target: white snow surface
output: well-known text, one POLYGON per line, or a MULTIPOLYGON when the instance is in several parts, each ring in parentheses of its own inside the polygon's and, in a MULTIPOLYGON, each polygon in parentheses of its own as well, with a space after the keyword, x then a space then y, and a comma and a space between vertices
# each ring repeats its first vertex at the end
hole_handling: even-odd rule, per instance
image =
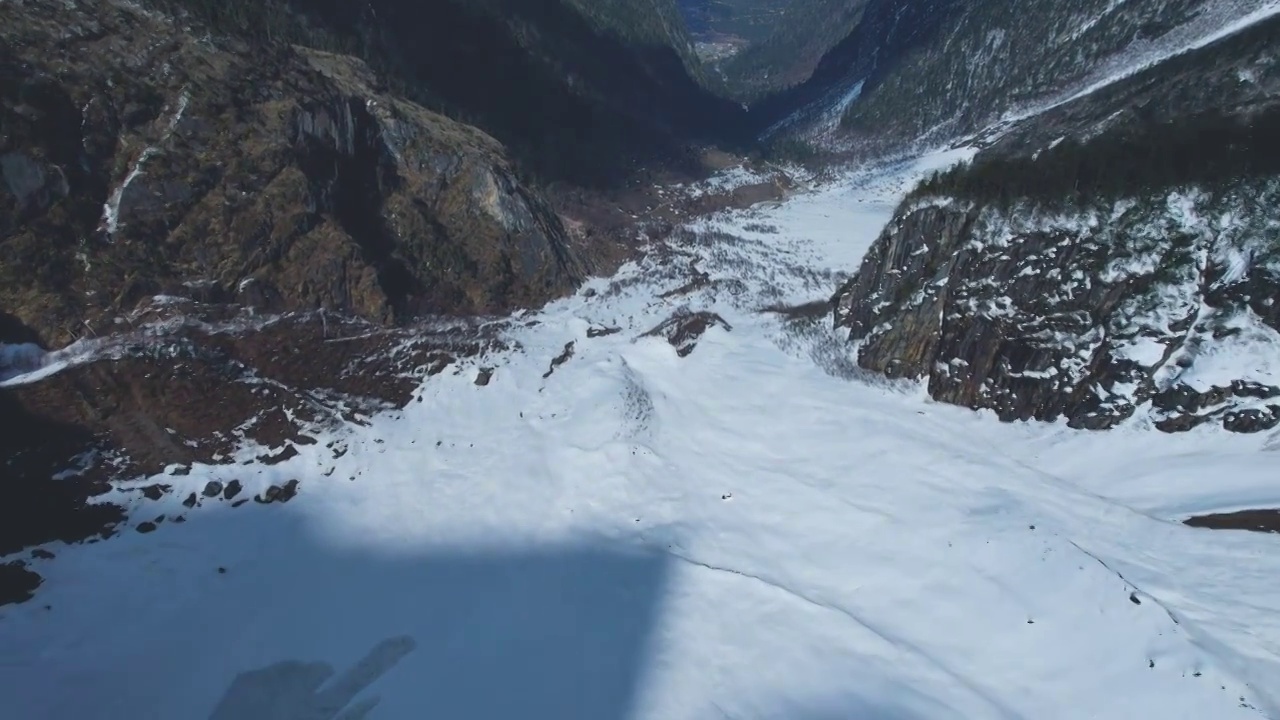
POLYGON ((855 177, 773 205, 703 223, 742 237, 679 248, 717 283, 691 296, 658 297, 685 282, 655 257, 512 325, 520 349, 482 362, 497 369, 487 388, 473 384, 479 363, 427 380, 409 407, 310 446, 285 464, 207 467, 161 480, 175 489, 164 501, 136 506, 132 522, 186 514, 187 522, 91 545, 50 547, 57 559, 31 562, 47 581, 33 602, 0 608, 0 692, 9 718, 60 720, 135 718, 357 718, 369 718, 744 719, 1280 718, 1280 554, 1275 536, 1189 529, 1178 522, 1191 513, 1227 508, 1280 506, 1275 454, 1264 450, 1265 440, 1207 429, 1176 437, 1124 429, 1092 434, 1054 425, 1006 425, 985 414, 932 403, 919 386, 884 383, 860 374, 826 320, 797 330, 760 306, 827 299, 839 273, 853 271, 913 177, 959 158, 954 154, 855 177), (636 339, 682 306, 719 312, 734 328, 710 330, 686 359, 659 338, 636 339), (287 505, 179 504, 210 480, 244 480, 246 495, 297 478, 302 492, 287 505), (547 367, 570 341, 575 355, 544 379, 547 367), (591 326, 622 327, 618 334, 588 339, 591 326), (313 694, 330 673, 356 668, 313 694))
POLYGON ((0 388, 10 387, 37 382, 67 368, 87 362, 100 357, 103 343, 92 339, 76 341, 65 348, 49 352, 32 343, 10 344, 0 343, 0 388))

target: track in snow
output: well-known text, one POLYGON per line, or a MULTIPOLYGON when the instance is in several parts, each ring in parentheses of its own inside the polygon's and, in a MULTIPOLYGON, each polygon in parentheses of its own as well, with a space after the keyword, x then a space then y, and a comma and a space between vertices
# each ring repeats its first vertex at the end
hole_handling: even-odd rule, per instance
POLYGON ((280 466, 215 467, 170 479, 169 514, 183 513, 178 500, 210 480, 244 479, 247 493, 297 477, 302 493, 286 506, 207 507, 146 537, 133 532, 99 544, 53 549, 59 557, 35 565, 48 581, 35 602, 0 610, 0 695, 17 718, 207 718, 371 718, 748 719, 1255 718, 1280 716, 1280 558, 1274 536, 1192 530, 1176 522, 1187 514, 1231 504, 1280 500, 1264 440, 1204 431, 1176 438, 1125 431, 1086 435, 1057 426, 1003 425, 988 416, 929 402, 917 386, 881 383, 858 373, 826 319, 787 321, 759 308, 824 299, 870 244, 911 179, 955 153, 878 176, 855 176, 773 207, 724 216, 697 228, 730 232, 626 268, 509 332, 522 349, 485 362, 498 368, 487 388, 474 385, 475 367, 431 379, 405 411, 347 431, 341 458, 320 442, 280 466), (711 329, 686 359, 660 339, 635 339, 684 305, 721 314, 734 330, 711 329), (688 262, 713 276, 710 285, 683 296, 659 297, 685 284, 688 262), (575 354, 544 379, 548 364, 572 340, 575 354), (588 338, 591 327, 621 327, 621 333, 588 338))

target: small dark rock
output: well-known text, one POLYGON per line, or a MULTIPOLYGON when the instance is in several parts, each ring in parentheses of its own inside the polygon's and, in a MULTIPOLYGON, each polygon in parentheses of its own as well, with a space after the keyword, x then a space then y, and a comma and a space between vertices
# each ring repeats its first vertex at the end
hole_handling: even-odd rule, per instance
POLYGON ((171 490, 171 487, 167 485, 156 484, 145 487, 142 491, 144 497, 152 501, 159 501, 165 494, 171 490))
POLYGON ((154 522, 144 521, 136 527, 137 532, 144 534, 152 533, 157 530, 157 526, 154 522))
POLYGON ((494 372, 494 368, 481 368, 477 374, 475 381, 476 386, 488 386, 492 379, 494 372))
POLYGON ((1132 603, 1136 605, 1142 605, 1141 601, 1135 593, 1131 593, 1129 598, 1132 603))
POLYGON ((231 506, 233 508, 237 508, 245 504, 249 500, 246 498, 233 502, 231 506))
POLYGON ((29 570, 23 562, 14 562, 6 564, 0 564, 0 606, 28 601, 34 596, 36 590, 43 581, 41 576, 29 570))
POLYGON ((220 574, 226 574, 228 570, 224 567, 218 567, 216 571, 220 574))
POLYGON ((640 337, 663 337, 675 348, 679 357, 686 357, 693 352, 699 339, 712 327, 720 327, 726 331, 732 331, 732 326, 717 314, 705 311, 693 312, 683 308, 668 319, 644 334, 640 337))
POLYGON ((212 498, 217 496, 223 492, 224 488, 223 484, 218 481, 209 481, 206 485, 202 493, 205 498, 212 498))
POLYGON ((621 332, 621 327, 592 327, 587 330, 587 337, 592 339, 616 334, 621 332))
POLYGON ((174 469, 171 473, 171 475, 176 476, 188 476, 191 471, 191 466, 181 466, 174 469))
POLYGON ((242 491, 243 487, 239 480, 231 480, 226 486, 223 492, 223 499, 229 501, 235 498, 242 491))
POLYGON ((296 497, 300 483, 295 479, 291 479, 283 487, 274 485, 268 487, 266 491, 253 499, 261 504, 269 504, 275 502, 285 503, 296 497))
POLYGON ((1245 530, 1268 533, 1280 533, 1280 509, 1257 509, 1228 513, 1215 514, 1193 517, 1185 520, 1184 524, 1193 527, 1221 530, 1245 530))
POLYGON ((196 493, 192 492, 182 503, 185 507, 190 508, 194 508, 198 503, 198 498, 196 493))
POLYGON ((41 548, 38 548, 33 550, 31 554, 33 558, 47 560, 56 558, 53 553, 41 548))
POLYGON ((173 519, 173 523, 177 524, 186 523, 186 516, 178 516, 173 519))

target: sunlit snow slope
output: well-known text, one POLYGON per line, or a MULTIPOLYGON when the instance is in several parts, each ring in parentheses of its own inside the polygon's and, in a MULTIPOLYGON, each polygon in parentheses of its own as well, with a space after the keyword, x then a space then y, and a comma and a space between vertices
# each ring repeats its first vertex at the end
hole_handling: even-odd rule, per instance
POLYGON ((771 207, 719 218, 676 246, 510 326, 511 353, 483 361, 496 369, 489 386, 475 385, 476 367, 430 379, 406 411, 309 447, 285 465, 217 467, 163 480, 176 486, 165 512, 188 520, 93 545, 50 548, 58 558, 34 564, 47 581, 34 602, 0 609, 0 715, 18 719, 337 718, 367 717, 391 719, 709 719, 1280 718, 1280 546, 1275 536, 1189 529, 1178 522, 1192 512, 1280 504, 1275 455, 1261 438, 1206 431, 1176 437, 1125 430, 1091 434, 1055 426, 1003 425, 988 416, 930 403, 915 386, 889 385, 860 373, 826 316, 794 319, 759 309, 825 299, 874 238, 912 177, 953 158, 945 157, 852 177, 771 207), (300 495, 285 506, 208 504, 188 513, 179 501, 211 479, 237 478, 252 492, 296 477, 300 495), (733 329, 712 328, 683 359, 664 339, 637 338, 681 307, 718 312, 733 329), (663 295, 689 284, 689 265, 711 276, 685 293, 663 295), (545 376, 570 342, 573 356, 545 376))

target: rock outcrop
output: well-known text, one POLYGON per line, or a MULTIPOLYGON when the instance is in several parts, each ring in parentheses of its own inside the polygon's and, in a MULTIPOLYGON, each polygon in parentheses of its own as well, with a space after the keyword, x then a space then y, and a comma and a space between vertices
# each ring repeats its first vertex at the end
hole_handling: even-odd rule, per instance
POLYGON ((105 333, 143 298, 164 294, 248 305, 263 311, 326 309, 386 323, 434 314, 494 312, 543 302, 572 288, 578 275, 561 222, 546 202, 519 182, 502 146, 485 134, 387 93, 363 64, 349 57, 282 45, 254 45, 193 34, 166 16, 108 0, 13 0, 0 6, 0 235, 0 307, 48 345, 62 345, 80 336, 105 333))
MULTIPOLYGON (((925 201, 904 209, 868 255, 859 273, 837 296, 837 325, 851 329, 861 366, 895 377, 927 378, 930 394, 941 401, 993 410, 1005 420, 1067 418, 1071 426, 1104 430, 1130 418, 1142 406, 1161 430, 1185 430, 1212 419, 1235 431, 1262 431, 1280 424, 1280 327, 1275 301, 1280 295, 1280 251, 1254 241, 1269 219, 1245 206, 1189 190, 1065 214, 1022 207, 1006 211, 962 202, 925 201)), ((1273 183, 1261 198, 1266 203, 1280 202, 1280 187, 1273 183)))

